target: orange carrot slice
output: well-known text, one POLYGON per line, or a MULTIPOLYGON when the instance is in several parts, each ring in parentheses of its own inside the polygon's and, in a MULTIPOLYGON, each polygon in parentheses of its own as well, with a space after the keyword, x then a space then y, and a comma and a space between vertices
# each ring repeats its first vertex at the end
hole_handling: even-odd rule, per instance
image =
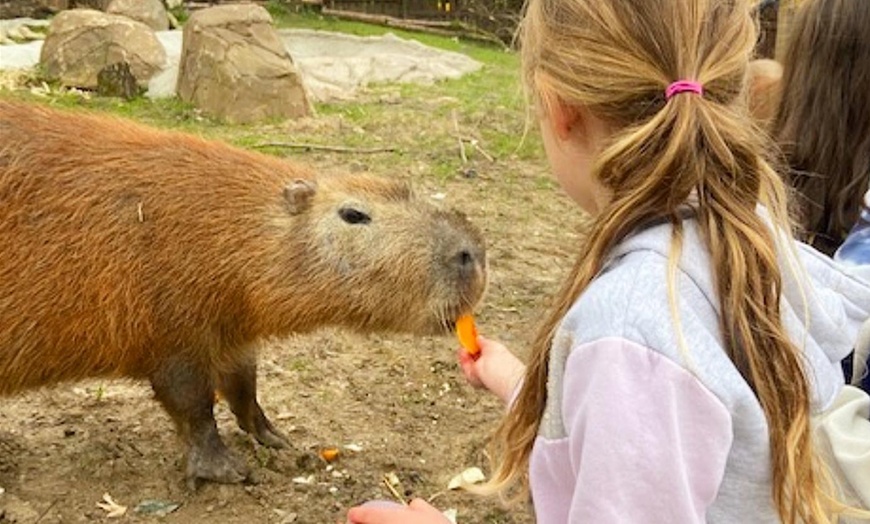
POLYGON ((477 330, 475 325, 474 318, 471 314, 464 314, 459 317, 456 322, 456 332, 460 343, 467 353, 473 357, 477 357, 480 351, 479 347, 476 340, 477 336, 477 330))
POLYGON ((326 462, 331 462, 335 461, 338 457, 340 452, 338 448, 325 448, 320 450, 320 455, 322 459, 326 462))

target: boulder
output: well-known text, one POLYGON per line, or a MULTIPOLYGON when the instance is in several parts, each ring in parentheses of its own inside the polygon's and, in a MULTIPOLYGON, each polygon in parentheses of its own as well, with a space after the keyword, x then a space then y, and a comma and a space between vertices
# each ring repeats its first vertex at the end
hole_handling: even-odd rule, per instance
POLYGON ((121 16, 108 14, 88 9, 75 9, 62 12, 53 19, 40 54, 40 63, 46 76, 66 86, 93 89, 97 88, 99 72, 110 65, 122 62, 127 63, 140 86, 147 86, 148 80, 163 67, 166 61, 166 52, 153 31, 143 23, 121 16))
POLYGON ((69 0, 69 8, 85 8, 99 10, 104 11, 108 4, 109 0, 69 0))
POLYGON ((119 62, 107 66, 98 73, 98 79, 97 92, 100 96, 117 97, 130 100, 139 95, 140 91, 137 80, 133 74, 128 63, 124 62, 119 62))
POLYGON ((312 109, 299 72, 273 26, 271 17, 264 8, 250 3, 212 7, 196 11, 184 25, 177 89, 178 96, 183 100, 192 103, 206 113, 229 122, 245 123, 273 119, 297 118, 310 114, 312 109))
POLYGON ((44 18, 68 8, 69 5, 67 0, 0 0, 0 19, 29 18, 44 18))
POLYGON ((106 8, 107 13, 124 16, 141 22, 148 26, 155 31, 163 31, 169 29, 169 20, 166 9, 160 0, 111 0, 106 8))

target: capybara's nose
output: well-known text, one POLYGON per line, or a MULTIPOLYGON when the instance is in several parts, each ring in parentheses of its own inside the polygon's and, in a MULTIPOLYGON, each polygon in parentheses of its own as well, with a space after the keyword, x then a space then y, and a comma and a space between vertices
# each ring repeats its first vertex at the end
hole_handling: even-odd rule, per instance
POLYGON ((458 255, 458 261, 460 269, 464 271, 471 270, 474 268, 475 260, 472 254, 469 250, 461 250, 458 255))
POLYGON ((478 278, 483 276, 484 269, 485 255, 481 249, 469 248, 460 248, 453 258, 453 262, 461 277, 465 279, 478 278))

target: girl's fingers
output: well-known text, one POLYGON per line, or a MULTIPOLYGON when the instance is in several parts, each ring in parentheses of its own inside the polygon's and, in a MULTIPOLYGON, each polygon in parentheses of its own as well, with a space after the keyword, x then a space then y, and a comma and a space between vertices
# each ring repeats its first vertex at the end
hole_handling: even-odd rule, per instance
POLYGON ((348 524, 444 524, 448 521, 441 512, 422 499, 417 498, 411 501, 407 507, 397 505, 375 504, 368 503, 348 510, 347 519, 348 524))
POLYGON ((476 359, 467 353, 467 351, 463 348, 459 348, 457 354, 457 358, 464 376, 471 385, 475 387, 482 387, 483 384, 478 376, 476 369, 476 359))
POLYGON ((347 520, 348 524, 400 524, 406 520, 400 512, 402 510, 380 507, 362 506, 349 509, 347 516, 347 520))

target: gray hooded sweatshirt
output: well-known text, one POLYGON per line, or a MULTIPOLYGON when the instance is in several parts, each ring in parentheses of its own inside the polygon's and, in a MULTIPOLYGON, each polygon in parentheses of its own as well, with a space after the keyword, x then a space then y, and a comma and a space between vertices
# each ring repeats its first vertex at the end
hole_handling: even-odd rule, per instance
MULTIPOLYGON (((718 328, 718 306, 709 258, 694 221, 685 221, 684 247, 675 281, 677 318, 672 313, 667 281, 671 225, 658 225, 633 235, 616 247, 604 270, 575 302, 555 335, 550 360, 547 407, 531 457, 530 477, 537 520, 540 524, 589 523, 773 523, 779 521, 773 504, 768 425, 756 396, 726 354, 718 328)), ((809 247, 786 240, 797 257, 780 256, 783 273, 782 319, 794 343, 803 350, 816 413, 830 405, 845 383, 840 361, 851 351, 859 325, 870 316, 870 288, 809 247)))

